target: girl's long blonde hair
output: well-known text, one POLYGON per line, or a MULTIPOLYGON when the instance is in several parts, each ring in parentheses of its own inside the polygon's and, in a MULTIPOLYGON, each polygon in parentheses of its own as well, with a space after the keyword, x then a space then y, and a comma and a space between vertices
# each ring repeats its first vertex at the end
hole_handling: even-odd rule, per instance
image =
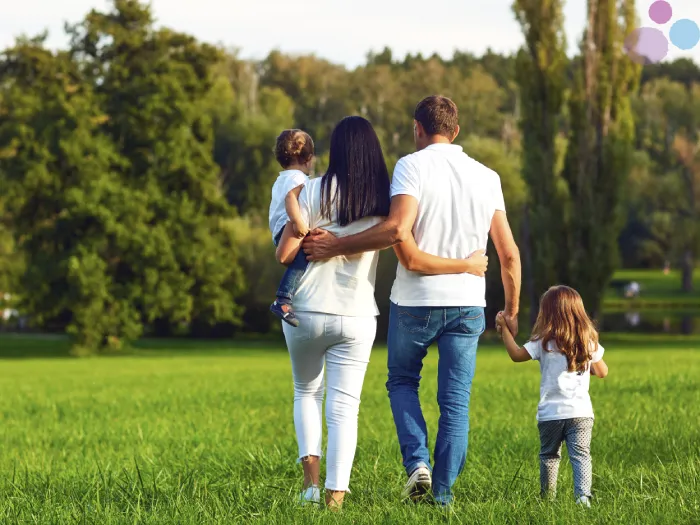
POLYGON ((541 298, 539 313, 531 337, 531 341, 540 341, 544 350, 549 351, 549 343, 553 341, 561 353, 565 355, 567 359, 569 372, 584 373, 587 369, 593 353, 598 348, 598 332, 586 311, 580 294, 575 290, 567 286, 560 285, 551 287, 541 298))

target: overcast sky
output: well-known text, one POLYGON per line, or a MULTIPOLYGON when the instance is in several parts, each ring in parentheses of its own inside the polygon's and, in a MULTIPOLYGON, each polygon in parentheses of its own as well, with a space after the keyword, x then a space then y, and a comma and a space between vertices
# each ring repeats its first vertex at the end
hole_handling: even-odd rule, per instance
MULTIPOLYGON (((408 52, 429 55, 436 52, 448 57, 457 49, 480 54, 489 47, 498 52, 513 52, 522 42, 521 32, 511 12, 511 0, 348 0, 151 0, 158 23, 193 35, 204 41, 239 48, 244 57, 262 58, 272 49, 295 53, 311 53, 352 67, 362 63, 370 50, 379 51, 389 45, 398 57, 408 52)), ((50 33, 49 46, 62 47, 67 43, 62 29, 65 21, 78 22, 91 8, 107 8, 110 2, 103 0, 0 0, 0 49, 10 46, 18 34, 34 35, 47 28, 50 33)), ((646 13, 653 0, 637 0, 641 24, 661 28, 667 34, 672 22, 683 17, 700 22, 700 0, 670 0, 674 10, 672 21, 665 26, 655 26, 646 13)), ((585 13, 585 0, 566 0, 565 17, 570 50, 575 47, 581 35, 585 13)), ((671 46, 670 59, 686 55, 700 64, 700 45, 688 52, 682 52, 671 46)))

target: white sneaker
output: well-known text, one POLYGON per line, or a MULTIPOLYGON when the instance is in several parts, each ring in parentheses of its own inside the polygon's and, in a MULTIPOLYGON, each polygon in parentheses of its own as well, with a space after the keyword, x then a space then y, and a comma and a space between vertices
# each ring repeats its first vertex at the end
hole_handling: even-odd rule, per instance
POLYGON ((320 489, 316 486, 311 486, 301 492, 299 501, 302 506, 309 504, 320 504, 320 489))
POLYGON ((402 499, 410 498, 415 500, 425 495, 430 493, 432 484, 431 474, 428 468, 424 467, 420 467, 413 471, 408 480, 401 495, 402 499))
POLYGON ((576 504, 584 506, 588 508, 592 507, 591 506, 590 502, 590 498, 586 496, 581 496, 576 500, 576 504))

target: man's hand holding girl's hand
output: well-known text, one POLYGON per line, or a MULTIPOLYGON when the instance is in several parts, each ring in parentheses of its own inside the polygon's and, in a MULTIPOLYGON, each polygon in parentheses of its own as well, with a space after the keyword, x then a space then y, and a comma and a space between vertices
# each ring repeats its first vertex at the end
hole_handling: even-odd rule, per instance
POLYGON ((503 328, 507 329, 514 338, 517 336, 518 330, 518 321, 517 316, 508 316, 502 311, 497 314, 496 319, 496 324, 497 332, 503 336, 503 328))
POLYGON ((502 311, 497 313, 496 320, 496 328, 498 333, 502 335, 503 335, 503 328, 508 329, 507 325, 502 311))

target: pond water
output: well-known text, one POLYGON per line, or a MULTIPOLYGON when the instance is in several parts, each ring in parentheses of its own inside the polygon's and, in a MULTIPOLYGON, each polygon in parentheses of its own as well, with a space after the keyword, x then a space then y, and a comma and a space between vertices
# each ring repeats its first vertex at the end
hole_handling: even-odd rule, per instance
POLYGON ((673 334, 689 335, 694 334, 700 334, 700 311, 685 312, 681 311, 661 311, 649 310, 619 312, 604 314, 599 324, 600 332, 615 332, 673 334))

